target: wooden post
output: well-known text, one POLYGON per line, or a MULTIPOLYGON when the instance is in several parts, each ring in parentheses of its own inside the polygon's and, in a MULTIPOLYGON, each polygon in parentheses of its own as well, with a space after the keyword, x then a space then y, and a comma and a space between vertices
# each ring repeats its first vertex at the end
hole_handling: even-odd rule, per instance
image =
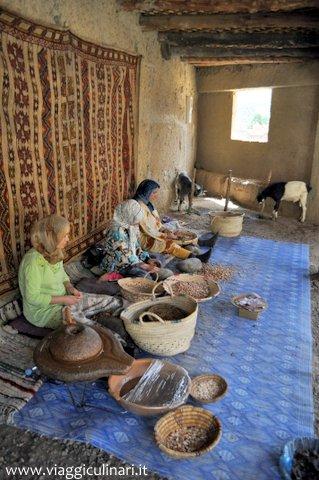
MULTIPOLYGON (((262 217, 263 217, 263 213, 265 208, 265 202, 266 201, 262 202, 259 216, 262 217)), ((272 175, 272 170, 270 170, 268 176, 266 185, 267 187, 270 183, 272 175)))
POLYGON ((193 204, 194 194, 195 189, 196 171, 196 167, 194 167, 193 175, 192 180, 191 192, 189 202, 189 213, 191 212, 193 204))
POLYGON ((230 194, 230 191, 232 179, 232 170, 229 170, 228 176, 227 179, 227 184, 226 197, 224 211, 226 211, 228 210, 228 206, 230 194))

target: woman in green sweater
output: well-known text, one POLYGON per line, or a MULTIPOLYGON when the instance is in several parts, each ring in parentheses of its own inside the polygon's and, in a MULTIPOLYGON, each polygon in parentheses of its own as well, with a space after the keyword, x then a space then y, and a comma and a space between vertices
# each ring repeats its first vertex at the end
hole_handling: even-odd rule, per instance
POLYGON ((55 329, 62 324, 64 307, 69 305, 73 318, 82 323, 93 323, 88 318, 95 314, 105 310, 112 313, 122 305, 122 301, 118 298, 105 295, 90 294, 79 292, 71 283, 63 267, 63 250, 69 241, 70 225, 66 219, 57 215, 52 215, 36 222, 33 226, 31 232, 31 242, 33 247, 24 255, 19 268, 19 285, 23 301, 23 313, 27 320, 35 326, 55 329))

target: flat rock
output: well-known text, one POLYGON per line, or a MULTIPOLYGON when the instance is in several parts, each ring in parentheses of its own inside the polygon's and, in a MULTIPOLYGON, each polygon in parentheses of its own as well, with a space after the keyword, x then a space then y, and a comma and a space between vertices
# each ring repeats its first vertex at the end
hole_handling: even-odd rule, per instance
POLYGON ((174 272, 171 270, 167 268, 162 268, 157 272, 158 274, 158 279, 161 281, 174 275, 174 272))
POLYGON ((191 273, 189 274, 195 273, 201 270, 202 266, 202 262, 199 259, 195 258, 191 258, 189 259, 183 260, 179 262, 178 261, 177 267, 180 271, 186 273, 191 273))

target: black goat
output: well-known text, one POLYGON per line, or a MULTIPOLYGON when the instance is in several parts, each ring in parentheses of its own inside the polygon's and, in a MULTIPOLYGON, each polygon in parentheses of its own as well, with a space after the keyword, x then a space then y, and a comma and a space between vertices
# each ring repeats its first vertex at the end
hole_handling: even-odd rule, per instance
POLYGON ((272 198, 275 202, 273 213, 273 218, 276 219, 278 215, 278 211, 282 200, 294 202, 299 202, 299 204, 302 209, 302 213, 300 219, 301 223, 305 221, 307 206, 307 200, 308 194, 311 190, 311 187, 304 182, 300 181, 291 181, 289 182, 281 182, 272 184, 266 188, 257 196, 257 200, 260 204, 264 203, 266 198, 268 197, 272 198))
MULTIPOLYGON (((175 202, 178 203, 178 211, 180 211, 182 203, 185 201, 185 197, 188 196, 189 208, 191 207, 191 201, 192 181, 188 175, 184 172, 180 172, 182 173, 177 174, 175 181, 175 191, 176 197, 175 202)), ((194 197, 202 196, 206 193, 201 186, 195 183, 194 190, 194 197)))

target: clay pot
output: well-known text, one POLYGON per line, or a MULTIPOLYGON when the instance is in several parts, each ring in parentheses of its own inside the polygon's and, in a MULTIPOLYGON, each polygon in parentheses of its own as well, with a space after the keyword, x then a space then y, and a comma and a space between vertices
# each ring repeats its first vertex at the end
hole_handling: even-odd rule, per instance
POLYGON ((111 375, 108 380, 109 394, 126 410, 138 415, 147 416, 154 416, 162 414, 176 408, 185 403, 188 397, 190 390, 191 381, 185 369, 169 362, 164 362, 167 373, 168 374, 175 372, 185 375, 188 380, 188 385, 183 396, 179 400, 179 401, 169 406, 165 405, 159 406, 145 406, 132 403, 121 397, 135 387, 139 380, 154 361, 154 359, 139 359, 134 361, 129 371, 124 375, 111 375))

